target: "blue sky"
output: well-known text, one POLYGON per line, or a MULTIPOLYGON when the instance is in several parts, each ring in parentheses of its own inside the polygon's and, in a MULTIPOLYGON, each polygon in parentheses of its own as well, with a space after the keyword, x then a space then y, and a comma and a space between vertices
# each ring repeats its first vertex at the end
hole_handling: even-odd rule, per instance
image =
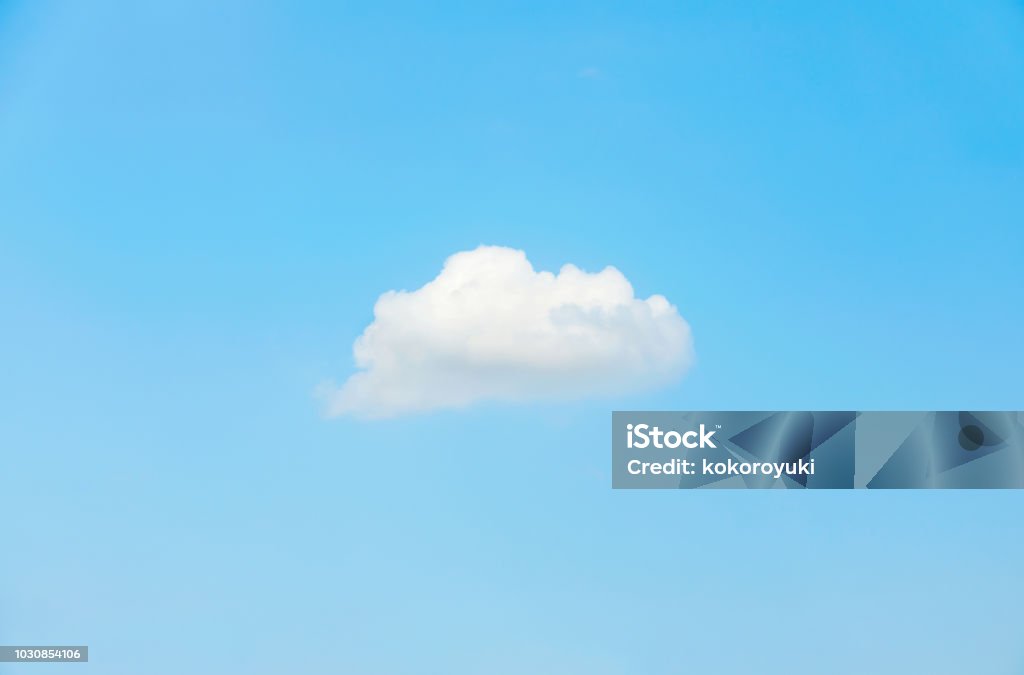
POLYGON ((96 673, 746 673, 1018 673, 1024 671, 1021 495, 1014 493, 805 494, 613 492, 608 485, 610 409, 1020 409, 1024 228, 1024 8, 1018 3, 581 3, 404 5, 320 3, 33 3, 7 0, 0 5, 0 497, 6 543, 0 556, 0 643, 85 643, 93 649, 90 665, 61 667, 96 673), (643 297, 661 292, 693 327, 697 365, 679 384, 644 394, 553 405, 485 405, 378 422, 322 419, 311 393, 318 383, 352 373, 351 344, 371 320, 375 298, 388 289, 417 288, 437 274, 446 256, 485 243, 523 248, 538 268, 617 266, 643 297))

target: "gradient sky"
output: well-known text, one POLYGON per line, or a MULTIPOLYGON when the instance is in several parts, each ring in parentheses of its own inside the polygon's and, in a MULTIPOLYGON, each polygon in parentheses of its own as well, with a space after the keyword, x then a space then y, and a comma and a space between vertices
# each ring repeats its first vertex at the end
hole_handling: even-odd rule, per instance
POLYGON ((0 644, 89 644, 90 665, 0 665, 0 673, 346 673, 543 674, 1024 672, 1024 494, 1016 492, 613 492, 610 488, 610 409, 1022 409, 1024 258, 1024 7, 1019 2, 547 3, 129 3, 0 1, 0 644), (311 393, 320 382, 352 373, 351 343, 372 318, 373 302, 386 289, 417 288, 438 273, 446 256, 482 243, 521 247, 537 267, 620 268, 641 295, 667 295, 693 327, 698 365, 679 385, 642 395, 554 405, 490 405, 379 422, 322 419, 311 393))

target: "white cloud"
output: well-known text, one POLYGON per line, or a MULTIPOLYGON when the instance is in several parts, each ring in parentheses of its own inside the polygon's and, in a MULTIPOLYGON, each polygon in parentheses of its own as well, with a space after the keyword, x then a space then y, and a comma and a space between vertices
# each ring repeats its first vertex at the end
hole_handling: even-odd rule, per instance
POLYGON ((327 385, 321 388, 328 416, 388 417, 410 412, 461 407, 484 400, 513 401, 572 398, 626 392, 663 384, 680 377, 694 359, 689 326, 663 295, 635 299, 631 283, 612 266, 597 273, 587 273, 568 263, 556 274, 534 270, 523 251, 503 247, 483 246, 449 256, 437 278, 415 291, 389 291, 380 296, 374 309, 374 319, 352 347, 358 371, 341 386, 327 385))

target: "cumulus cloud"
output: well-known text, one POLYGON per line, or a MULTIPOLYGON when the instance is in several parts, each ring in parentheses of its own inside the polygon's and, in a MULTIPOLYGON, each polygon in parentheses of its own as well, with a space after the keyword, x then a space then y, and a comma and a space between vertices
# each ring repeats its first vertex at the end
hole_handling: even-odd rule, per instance
POLYGON ((339 387, 332 384, 320 388, 328 416, 388 417, 417 411, 462 407, 480 401, 515 401, 574 398, 628 392, 664 384, 681 376, 694 359, 690 326, 663 295, 637 299, 629 281, 613 266, 592 274, 567 263, 557 274, 534 270, 523 251, 505 247, 485 246, 449 256, 437 278, 415 291, 389 291, 380 296, 374 308, 374 319, 352 347, 358 371, 339 387))

